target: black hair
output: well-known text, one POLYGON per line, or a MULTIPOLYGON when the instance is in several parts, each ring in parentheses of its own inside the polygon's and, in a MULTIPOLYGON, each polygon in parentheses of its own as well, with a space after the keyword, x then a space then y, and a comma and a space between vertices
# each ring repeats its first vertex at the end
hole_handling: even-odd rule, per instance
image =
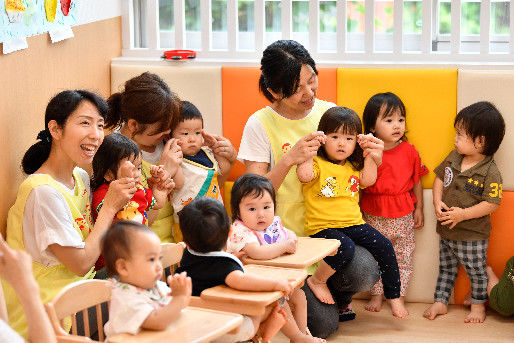
POLYGON ((316 75, 318 74, 315 63, 307 50, 299 43, 293 40, 278 40, 270 45, 264 50, 261 62, 261 75, 259 81, 259 89, 270 102, 274 102, 278 100, 268 90, 269 87, 274 93, 280 94, 282 98, 287 98, 293 95, 297 90, 299 86, 300 72, 303 64, 311 67, 316 75))
MULTIPOLYGON (((357 135, 362 133, 362 124, 360 119, 356 112, 351 109, 344 107, 332 107, 325 112, 321 118, 317 130, 322 131, 327 135, 337 132, 340 130, 345 134, 357 135)), ((357 170, 362 170, 364 166, 363 150, 357 142, 354 151, 347 159, 353 166, 357 170)), ((317 155, 331 162, 335 163, 328 156, 323 145, 318 150, 317 155)))
POLYGON ((109 113, 106 120, 106 128, 114 128, 119 127, 130 119, 134 120, 140 125, 140 129, 135 134, 143 132, 149 124, 160 123, 160 131, 172 130, 176 126, 181 110, 181 102, 178 96, 172 92, 164 80, 156 74, 146 72, 129 80, 125 83, 123 91, 111 95, 108 100, 109 108, 109 113))
MULTIPOLYGON (((382 117, 385 118, 392 116, 395 111, 399 111, 402 117, 406 118, 406 109, 404 104, 398 96, 390 92, 380 93, 374 95, 368 100, 363 113, 363 122, 365 134, 372 133, 375 127, 376 123, 379 118, 381 109, 384 108, 384 111, 382 117)), ((405 142, 407 139, 405 135, 407 129, 402 138, 405 142)))
POLYGON ((108 106, 105 100, 95 93, 84 90, 67 90, 59 93, 50 100, 46 108, 45 117, 45 129, 38 134, 38 142, 32 145, 24 154, 21 164, 24 173, 28 174, 32 174, 39 169, 48 158, 51 150, 52 140, 48 127, 49 122, 53 120, 62 128, 64 128, 69 117, 83 101, 88 101, 96 107, 101 117, 105 119, 108 111, 108 106))
POLYGON ((226 245, 230 229, 230 221, 227 213, 222 203, 215 199, 208 197, 201 197, 195 199, 184 207, 178 214, 180 228, 182 232, 184 241, 188 247, 197 252, 204 253, 215 251, 221 251, 226 245))
POLYGON ((499 110, 491 103, 486 101, 477 102, 462 109, 457 115, 454 122, 454 127, 460 126, 473 141, 478 138, 483 137, 485 139, 483 151, 481 153, 487 156, 492 156, 498 149, 505 135, 505 122, 499 110))
POLYGON ((266 191, 269 193, 275 206, 276 202, 276 197, 274 188, 270 180, 263 176, 249 173, 238 178, 235 182, 231 191, 231 198, 230 203, 232 211, 232 220, 241 219, 239 206, 242 199, 247 196, 252 196, 258 198, 262 197, 266 191))
POLYGON ((119 133, 112 133, 105 137, 94 157, 92 162, 93 176, 91 183, 91 188, 93 192, 104 183, 106 182, 105 176, 109 171, 116 177, 119 167, 120 161, 126 158, 136 158, 141 154, 141 150, 135 142, 129 138, 119 133))
POLYGON ((201 113, 197 107, 195 105, 188 101, 182 101, 182 109, 181 114, 178 121, 179 123, 184 121, 186 120, 195 119, 199 119, 203 122, 203 118, 201 113))
POLYGON ((113 224, 103 235, 101 241, 101 252, 104 257, 107 275, 111 277, 118 275, 116 268, 116 261, 121 258, 125 259, 129 259, 131 254, 131 236, 133 233, 138 231, 150 234, 156 234, 146 226, 133 221, 120 220, 113 224))

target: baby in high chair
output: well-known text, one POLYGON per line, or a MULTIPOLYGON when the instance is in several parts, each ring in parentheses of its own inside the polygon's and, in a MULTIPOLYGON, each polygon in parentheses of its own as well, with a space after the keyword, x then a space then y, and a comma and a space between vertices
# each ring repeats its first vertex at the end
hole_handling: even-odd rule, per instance
MULTIPOLYGON (((187 248, 184 253, 177 272, 186 271, 193 281, 193 296, 199 296, 203 290, 220 285, 225 285, 231 288, 244 291, 282 291, 286 297, 291 294, 294 288, 292 281, 278 277, 272 278, 245 273, 241 261, 231 254, 224 251, 230 231, 230 221, 223 204, 211 198, 203 197, 194 200, 179 213, 180 225, 187 248)), ((244 316, 244 321, 238 333, 234 334, 228 334, 220 338, 218 342, 230 342, 247 340, 253 337, 263 341, 269 341, 283 325, 287 333, 287 318, 291 318, 289 305, 285 302, 281 309, 277 306, 262 316, 244 316)))
POLYGON ((130 221, 118 221, 107 231, 102 240, 102 253, 105 259, 107 274, 113 278, 108 322, 104 325, 107 338, 117 334, 125 333, 136 334, 142 329, 163 330, 178 317, 182 309, 189 305, 192 287, 191 278, 187 277, 186 273, 176 274, 167 278, 168 285, 161 281, 163 270, 160 258, 161 254, 160 241, 157 235, 146 226, 130 221))
MULTIPOLYGON (((284 227, 281 222, 280 217, 275 216, 275 191, 270 180, 262 176, 254 174, 244 174, 234 184, 231 194, 231 205, 233 216, 233 222, 227 245, 226 251, 240 257, 247 254, 250 258, 263 260, 275 258, 286 253, 294 253, 297 248, 297 238, 294 232, 284 227)), ((307 304, 304 292, 300 289, 295 289, 291 295, 288 303, 291 307, 292 317, 282 330, 293 342, 300 341, 321 341, 320 339, 306 335, 307 321, 307 304)))

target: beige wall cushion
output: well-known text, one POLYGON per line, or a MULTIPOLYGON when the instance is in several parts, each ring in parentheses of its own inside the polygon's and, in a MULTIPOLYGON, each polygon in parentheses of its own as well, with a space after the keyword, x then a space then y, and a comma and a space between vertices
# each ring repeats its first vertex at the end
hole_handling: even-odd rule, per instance
POLYGON ((202 114, 204 119, 204 127, 207 132, 222 135, 222 129, 221 67, 212 67, 208 66, 200 67, 178 64, 183 62, 171 62, 170 65, 157 65, 127 64, 113 61, 111 65, 111 94, 123 90, 124 83, 131 78, 147 71, 157 74, 167 83, 172 91, 176 93, 183 100, 188 100, 198 107, 202 114))
POLYGON ((459 70, 458 79, 457 106, 459 110, 469 105, 479 101, 490 101, 501 111, 506 123, 506 134, 500 147, 494 157, 502 173, 504 190, 514 190, 514 166, 512 159, 514 148, 514 136, 512 132, 514 125, 514 71, 483 71, 459 70))

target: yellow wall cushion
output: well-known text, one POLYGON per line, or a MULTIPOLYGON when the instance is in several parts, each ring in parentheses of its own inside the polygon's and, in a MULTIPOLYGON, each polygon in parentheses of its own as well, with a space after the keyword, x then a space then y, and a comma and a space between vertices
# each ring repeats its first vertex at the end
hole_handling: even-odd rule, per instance
POLYGON ((348 107, 355 110, 361 117, 365 106, 370 97, 377 93, 386 92, 392 92, 399 96, 406 106, 407 114, 407 138, 419 151, 422 160, 432 172, 423 178, 423 188, 431 188, 435 175, 432 171, 447 155, 453 148, 454 131, 453 122, 456 114, 457 92, 457 70, 451 69, 365 69, 339 68, 337 72, 337 105, 348 107))
POLYGON ((458 110, 479 101, 490 101, 499 109, 503 116, 506 123, 506 134, 500 148, 497 152, 494 157, 502 174, 503 180, 503 189, 513 191, 514 189, 514 166, 512 159, 514 148, 514 136, 512 132, 514 125, 514 71, 508 70, 483 71, 459 70, 458 83, 458 110))

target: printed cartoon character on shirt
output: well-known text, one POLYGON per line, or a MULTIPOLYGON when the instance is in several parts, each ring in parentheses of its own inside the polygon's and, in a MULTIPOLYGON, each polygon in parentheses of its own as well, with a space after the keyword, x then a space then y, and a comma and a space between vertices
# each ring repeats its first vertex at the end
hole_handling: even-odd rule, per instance
POLYGON ((142 214, 138 211, 139 205, 136 201, 131 201, 126 205, 117 213, 116 217, 117 219, 133 221, 143 224, 145 220, 145 219, 142 214))
POLYGON ((322 186, 318 195, 320 197, 335 197, 337 194, 337 190, 338 186, 337 182, 336 177, 327 177, 324 181, 322 186))
POLYGON ((356 176, 352 175, 348 180, 348 186, 346 187, 346 191, 350 191, 352 197, 359 193, 359 178, 356 176))
POLYGON ((280 231, 278 226, 278 222, 274 222, 271 226, 267 228, 266 232, 264 235, 264 239, 268 244, 272 244, 276 242, 280 236, 280 231))

